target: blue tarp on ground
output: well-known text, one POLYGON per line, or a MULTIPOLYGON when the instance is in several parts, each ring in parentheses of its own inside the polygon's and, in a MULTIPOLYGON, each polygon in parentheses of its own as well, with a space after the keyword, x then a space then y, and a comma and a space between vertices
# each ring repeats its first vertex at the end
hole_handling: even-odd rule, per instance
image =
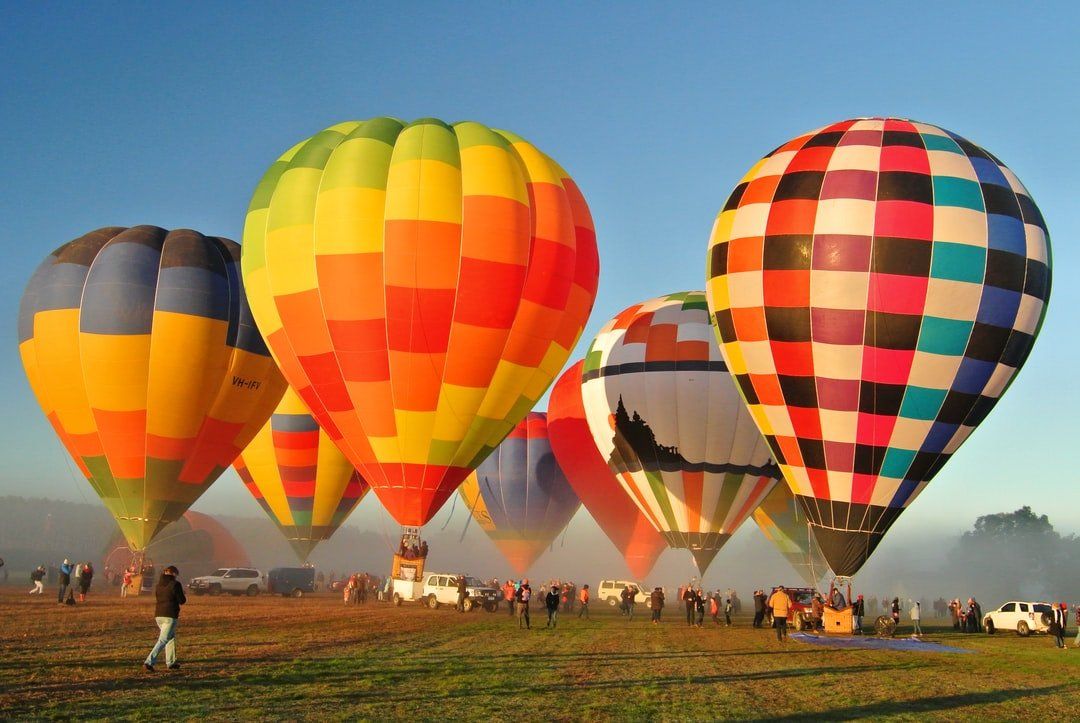
POLYGON ((800 642, 836 648, 850 648, 923 652, 952 653, 974 653, 974 650, 950 646, 938 643, 928 642, 909 637, 903 638, 881 638, 868 636, 836 637, 814 635, 800 632, 790 634, 791 638, 800 642))

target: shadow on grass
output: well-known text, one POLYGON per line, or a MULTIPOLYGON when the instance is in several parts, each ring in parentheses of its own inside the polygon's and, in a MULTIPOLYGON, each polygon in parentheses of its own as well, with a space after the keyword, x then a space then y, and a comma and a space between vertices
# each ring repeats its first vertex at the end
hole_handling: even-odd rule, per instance
POLYGON ((826 720, 830 721, 864 719, 897 714, 907 715, 945 711, 966 706, 974 706, 1006 702, 1029 698, 1047 696, 1066 691, 1066 686, 1058 685, 1039 688, 1013 688, 990 691, 936 696, 911 700, 882 701, 868 704, 798 714, 782 717, 769 716, 758 720, 786 721, 826 720))

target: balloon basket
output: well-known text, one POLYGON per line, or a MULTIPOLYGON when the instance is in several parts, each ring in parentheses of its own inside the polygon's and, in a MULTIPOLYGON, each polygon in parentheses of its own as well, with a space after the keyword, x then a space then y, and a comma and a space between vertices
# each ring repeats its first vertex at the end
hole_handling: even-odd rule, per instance
POLYGON ((132 576, 131 581, 126 587, 125 595, 129 597, 133 596, 137 596, 140 594, 142 587, 143 576, 141 573, 132 576))

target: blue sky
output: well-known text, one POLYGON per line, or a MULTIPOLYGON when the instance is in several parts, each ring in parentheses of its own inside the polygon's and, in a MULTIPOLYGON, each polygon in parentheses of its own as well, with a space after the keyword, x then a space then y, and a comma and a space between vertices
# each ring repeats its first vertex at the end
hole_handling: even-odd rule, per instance
MULTIPOLYGON (((25 383, 14 340, 17 302, 34 266, 53 248, 95 227, 149 223, 239 238, 250 193, 266 166, 286 147, 335 122, 381 115, 476 120, 524 135, 566 166, 586 194, 598 228, 602 270, 596 308, 581 349, 607 318, 633 302, 671 291, 703 287, 705 251, 713 218, 737 180, 762 154, 804 130, 856 115, 899 115, 938 124, 983 145, 1010 166, 1027 185, 1047 219, 1053 241, 1055 283, 1048 319, 1030 361, 995 411, 894 528, 968 528, 976 515, 1030 504, 1066 531, 1080 531, 1076 408, 1080 405, 1076 368, 1080 213, 1076 197, 1078 101, 1075 86, 1080 64, 1074 37, 1080 14, 1067 4, 998 10, 990 3, 778 3, 645 6, 546 3, 534 11, 525 4, 321 3, 51 4, 0 2, 0 134, 3 138, 0 202, 4 263, 0 268, 0 318, 8 319, 8 343, 0 355, 4 415, 0 419, 0 493, 94 499, 88 484, 76 479, 25 383)), ((197 510, 260 514, 230 470, 199 503, 197 510)), ((353 519, 362 524, 379 514, 370 499, 353 519)))

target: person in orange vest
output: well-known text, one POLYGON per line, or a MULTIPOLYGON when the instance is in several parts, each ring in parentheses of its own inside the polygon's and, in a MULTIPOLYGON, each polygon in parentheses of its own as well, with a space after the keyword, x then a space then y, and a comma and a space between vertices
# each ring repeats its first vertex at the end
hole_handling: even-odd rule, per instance
POLYGON ((783 586, 778 586, 772 594, 767 602, 767 606, 771 608, 778 641, 783 642, 787 637, 787 620, 791 604, 791 599, 787 594, 783 586))
POLYGON ((507 579, 502 589, 504 599, 508 607, 510 616, 514 618, 515 610, 515 594, 516 590, 513 582, 509 579, 507 579))
POLYGON ((584 584, 580 593, 580 609, 577 617, 580 618, 584 615, 585 619, 589 619, 589 614, 588 610, 590 597, 589 588, 589 584, 584 584))
POLYGON ((719 611, 719 606, 718 593, 714 593, 709 596, 709 609, 712 620, 715 624, 719 625, 719 621, 718 617, 719 611))

